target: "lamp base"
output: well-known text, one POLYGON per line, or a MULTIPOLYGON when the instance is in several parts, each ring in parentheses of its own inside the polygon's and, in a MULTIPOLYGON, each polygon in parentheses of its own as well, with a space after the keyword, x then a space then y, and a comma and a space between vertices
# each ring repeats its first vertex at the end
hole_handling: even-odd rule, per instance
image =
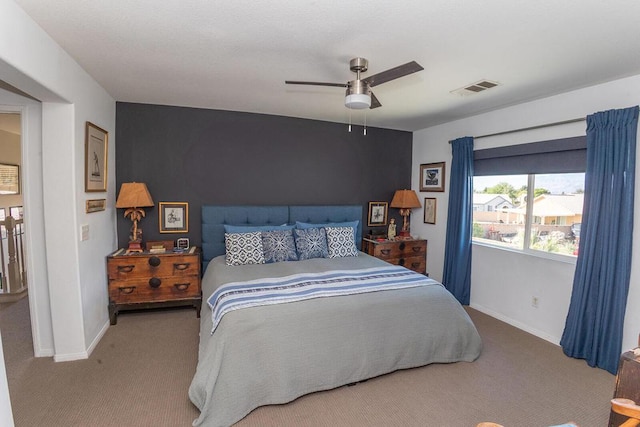
POLYGON ((400 231, 399 236, 402 237, 411 237, 410 233, 407 229, 407 231, 400 231))
POLYGON ((137 240, 139 241, 130 241, 128 247, 126 251, 126 254, 135 253, 140 253, 144 252, 141 241, 137 240))

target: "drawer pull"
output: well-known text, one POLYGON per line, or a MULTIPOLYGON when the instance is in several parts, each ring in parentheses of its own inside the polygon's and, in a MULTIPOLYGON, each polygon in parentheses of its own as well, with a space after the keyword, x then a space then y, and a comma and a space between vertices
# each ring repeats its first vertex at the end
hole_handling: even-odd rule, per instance
POLYGON ((422 264, 419 262, 414 262, 410 265, 415 269, 417 268, 422 264))
POLYGON ((190 264, 191 263, 174 263, 174 267, 176 270, 183 271, 189 268, 190 264))
POLYGON ((132 272, 135 267, 135 265, 119 265, 118 264, 117 269, 119 273, 128 273, 132 272))
POLYGON ((399 248, 402 252, 404 250, 406 245, 405 244, 403 241, 399 246, 399 248))
POLYGON ((135 290, 136 286, 132 286, 128 287, 120 287, 118 288, 121 293, 126 294, 130 294, 135 290))
POLYGON ((174 284, 175 289, 179 291, 185 291, 189 288, 190 284, 191 283, 178 283, 174 284))
POLYGON ((421 246, 416 246, 412 247, 413 251, 416 252, 416 253, 421 252, 422 248, 421 246))
POLYGON ((405 265, 405 260, 406 259, 403 258, 399 259, 398 264, 398 265, 403 266, 405 265))
POLYGON ((161 284, 161 279, 154 277, 152 277, 149 281, 149 286, 151 286, 153 288, 158 288, 161 284))
POLYGON ((383 249, 380 251, 382 255, 388 256, 391 252, 391 250, 389 249, 383 249))
POLYGON ((156 256, 153 256, 149 258, 148 262, 152 267, 156 267, 160 265, 161 264, 161 260, 160 258, 156 256))

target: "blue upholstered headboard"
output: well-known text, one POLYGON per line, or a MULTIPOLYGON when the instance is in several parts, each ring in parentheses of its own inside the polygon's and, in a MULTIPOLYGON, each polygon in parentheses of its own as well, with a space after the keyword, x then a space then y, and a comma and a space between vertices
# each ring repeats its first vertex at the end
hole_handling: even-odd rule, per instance
POLYGON ((202 205, 202 232, 203 272, 211 259, 225 253, 224 224, 235 225, 272 225, 293 224, 297 221, 313 223, 341 222, 359 220, 356 238, 356 243, 359 249, 361 248, 362 234, 362 206, 356 205, 349 205, 297 206, 224 206, 202 205))

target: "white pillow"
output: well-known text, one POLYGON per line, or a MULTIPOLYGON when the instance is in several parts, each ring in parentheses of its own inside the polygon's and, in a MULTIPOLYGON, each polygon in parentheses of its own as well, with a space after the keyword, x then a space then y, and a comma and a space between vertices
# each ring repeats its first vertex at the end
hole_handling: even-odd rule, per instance
POLYGON ((226 261, 226 265, 264 264, 265 262, 261 233, 259 231, 244 233, 225 233, 226 261))
POLYGON ((355 241, 354 227, 326 227, 327 242, 328 248, 328 258, 359 256, 355 241))

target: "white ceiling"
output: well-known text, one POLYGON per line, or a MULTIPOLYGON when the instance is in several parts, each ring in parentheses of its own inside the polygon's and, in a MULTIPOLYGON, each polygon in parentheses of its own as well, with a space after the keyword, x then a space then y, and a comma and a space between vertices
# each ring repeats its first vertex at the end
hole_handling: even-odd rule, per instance
MULTIPOLYGON (((404 0, 357 0, 107 0, 15 0, 18 4, 118 101, 198 107, 271 114, 347 123, 350 111, 343 106, 344 88, 284 85, 284 79, 346 83, 355 76, 349 69, 349 60, 357 56, 369 59, 369 71, 365 77, 415 59, 425 70, 376 87, 374 91, 383 107, 367 111, 366 122, 370 126, 412 131, 497 108, 640 73, 640 0, 484 0, 404 0), (449 92, 482 79, 500 82, 500 87, 465 98, 449 92)), ((362 124, 365 112, 352 110, 352 121, 362 124)))

